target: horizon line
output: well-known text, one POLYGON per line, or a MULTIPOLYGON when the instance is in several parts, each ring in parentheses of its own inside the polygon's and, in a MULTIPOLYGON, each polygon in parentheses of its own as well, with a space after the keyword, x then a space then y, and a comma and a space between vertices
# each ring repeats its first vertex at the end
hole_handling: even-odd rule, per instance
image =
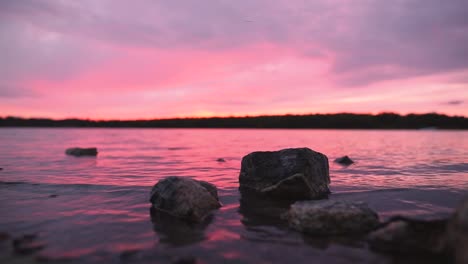
POLYGON ((402 117, 410 115, 437 115, 451 117, 457 117, 468 118, 468 116, 462 115, 451 115, 443 113, 435 112, 409 113, 404 114, 390 111, 385 111, 374 113, 351 112, 347 112, 343 112, 325 113, 300 113, 270 114, 256 114, 250 115, 251 114, 240 115, 223 115, 201 116, 180 116, 153 118, 118 119, 114 118, 106 119, 98 119, 83 117, 63 117, 59 118, 47 117, 26 117, 22 116, 8 115, 0 116, 1 119, 11 118, 26 119, 45 119, 54 121, 71 120, 77 120, 97 122, 120 121, 152 121, 159 120, 200 119, 216 119, 239 118, 247 118, 270 117, 295 116, 303 116, 326 115, 364 115, 375 116, 387 114, 397 115, 402 117))

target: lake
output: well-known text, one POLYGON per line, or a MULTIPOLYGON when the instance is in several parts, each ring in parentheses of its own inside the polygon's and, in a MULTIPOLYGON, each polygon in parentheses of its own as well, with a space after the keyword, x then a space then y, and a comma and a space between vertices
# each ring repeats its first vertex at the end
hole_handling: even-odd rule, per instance
MULTIPOLYGON (((384 220, 394 215, 401 215, 422 219, 435 219, 449 216, 468 190, 468 131, 412 130, 314 130, 250 129, 149 129, 1 128, 0 133, 0 200, 0 231, 16 237, 26 234, 38 234, 37 240, 45 247, 33 255, 43 260, 52 260, 72 263, 171 263, 185 257, 194 258, 200 263, 355 263, 386 263, 405 262, 369 250, 364 242, 306 236, 256 215, 251 205, 239 202, 238 180, 241 158, 250 152, 297 147, 307 147, 327 155, 330 163, 331 193, 329 199, 365 200, 384 220), (149 193, 156 181, 168 176, 183 176, 211 182, 217 186, 223 207, 215 212, 209 224, 195 230, 171 228, 171 224, 152 219, 150 212, 149 193), (98 147, 98 157, 71 157, 64 154, 66 147, 98 147), (334 158, 349 155, 356 163, 346 167, 333 163, 334 158), (220 157, 226 162, 217 162, 220 157)), ((0 246, 3 255, 11 254, 5 246, 0 246)))

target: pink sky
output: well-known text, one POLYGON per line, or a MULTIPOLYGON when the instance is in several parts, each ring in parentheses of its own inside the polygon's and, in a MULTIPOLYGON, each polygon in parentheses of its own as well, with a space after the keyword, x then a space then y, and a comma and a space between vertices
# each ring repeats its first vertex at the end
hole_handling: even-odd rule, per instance
POLYGON ((432 112, 468 116, 468 18, 468 2, 427 0, 399 1, 360 0, 356 1, 326 0, 305 1, 293 0, 282 1, 254 0, 118 1, 106 0, 54 1, 0 1, 0 116, 11 115, 29 117, 116 119, 273 114, 333 113, 340 112, 375 113, 390 111, 404 114, 432 112))

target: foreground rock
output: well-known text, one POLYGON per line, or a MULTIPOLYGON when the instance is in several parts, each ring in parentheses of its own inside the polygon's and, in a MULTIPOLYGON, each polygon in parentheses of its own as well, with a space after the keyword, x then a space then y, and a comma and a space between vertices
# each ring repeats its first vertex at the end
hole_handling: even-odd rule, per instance
POLYGON ((326 156, 320 153, 307 148, 297 148, 295 149, 284 149, 279 151, 267 152, 254 152, 249 154, 242 159, 239 181, 241 190, 250 190, 275 197, 292 200, 322 198, 330 193, 328 186, 330 182, 328 160, 326 156))
POLYGON ((446 248, 445 239, 444 240, 447 220, 436 220, 428 221, 411 219, 403 217, 394 217, 388 221, 375 231, 368 235, 368 239, 371 249, 378 251, 395 254, 401 254, 405 255, 410 254, 421 254, 425 255, 430 254, 443 254, 446 248))
POLYGON ((448 247, 454 256, 455 262, 458 263, 468 263, 468 196, 462 202, 455 212, 451 219, 449 220, 447 230, 447 241, 448 247))
POLYGON ((157 209, 184 220, 195 222, 201 222, 209 215, 211 211, 220 207, 221 207, 218 197, 216 187, 210 183, 181 177, 169 177, 158 182, 151 190, 150 201, 155 209, 157 209))
POLYGON ((75 156, 96 156, 98 153, 97 148, 69 148, 64 152, 68 155, 75 156))
POLYGON ((301 232, 316 235, 337 235, 360 234, 367 232, 373 229, 379 224, 378 215, 364 203, 360 202, 355 202, 335 201, 326 200, 322 201, 300 201, 293 204, 285 216, 288 222, 290 227, 301 232))
POLYGON ((338 158, 333 161, 339 164, 347 166, 352 164, 355 162, 352 159, 347 156, 343 156, 343 157, 338 158))

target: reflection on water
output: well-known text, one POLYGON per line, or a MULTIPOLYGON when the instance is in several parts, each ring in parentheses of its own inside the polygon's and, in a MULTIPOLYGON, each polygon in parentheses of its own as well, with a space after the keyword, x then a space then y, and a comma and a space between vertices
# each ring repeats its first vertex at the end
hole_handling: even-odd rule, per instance
POLYGON ((151 220, 153 224, 154 231, 159 235, 161 243, 165 243, 176 246, 181 246, 195 243, 206 239, 206 236, 204 232, 207 226, 211 223, 213 219, 213 215, 207 216, 202 223, 189 223, 186 221, 180 220, 175 217, 151 207, 150 212, 151 220))
POLYGON ((80 263, 121 263, 127 261, 135 263, 173 263, 176 257, 186 257, 202 263, 307 263, 311 261, 333 263, 412 263, 405 259, 393 259, 370 252, 360 238, 321 238, 302 235, 287 228, 279 216, 287 209, 289 202, 280 203, 240 194, 238 190, 238 178, 241 158, 252 151, 281 149, 288 147, 308 147, 327 155, 331 161, 346 154, 357 163, 346 167, 330 162, 331 191, 329 199, 364 200, 385 219, 397 214, 426 219, 448 216, 468 188, 468 132, 458 131, 288 130, 160 129, 0 129, 0 218, 0 232, 7 232, 15 238, 27 234, 38 234, 38 240, 47 246, 38 254, 48 258, 69 258, 80 263), (201 225, 191 226, 148 209, 148 196, 151 188, 158 180, 168 176, 186 176, 213 183, 218 187, 220 200, 224 206, 213 213, 213 217, 201 225), (98 157, 71 157, 64 154, 65 149, 72 146, 98 147, 98 157))

